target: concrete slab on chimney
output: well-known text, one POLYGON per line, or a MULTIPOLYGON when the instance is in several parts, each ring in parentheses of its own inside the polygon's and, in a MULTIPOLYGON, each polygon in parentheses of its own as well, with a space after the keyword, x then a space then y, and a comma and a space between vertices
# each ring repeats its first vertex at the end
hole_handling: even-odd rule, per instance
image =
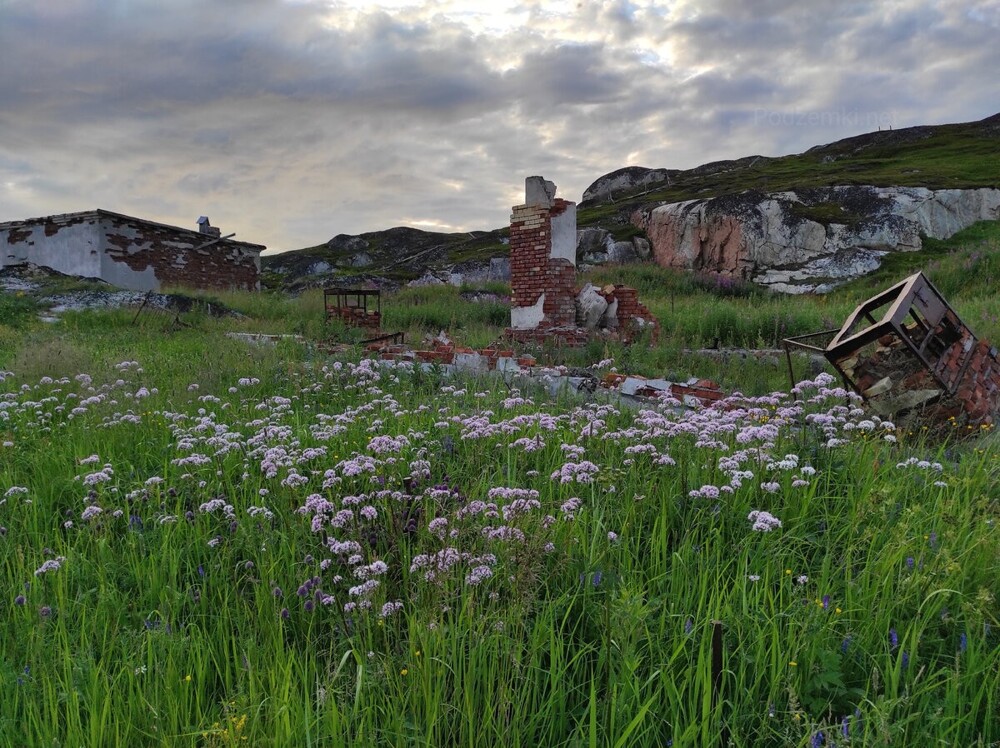
POLYGON ((556 185, 540 176, 528 176, 525 181, 525 205, 532 206, 543 206, 549 208, 554 204, 556 189, 556 185))

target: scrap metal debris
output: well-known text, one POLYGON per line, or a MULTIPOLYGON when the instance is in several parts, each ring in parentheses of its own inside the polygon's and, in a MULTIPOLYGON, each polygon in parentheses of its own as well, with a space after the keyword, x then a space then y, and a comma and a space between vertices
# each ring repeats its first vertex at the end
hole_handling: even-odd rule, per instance
POLYGON ((845 384, 860 394, 874 412, 884 417, 913 419, 927 426, 959 428, 968 431, 991 426, 1000 414, 1000 363, 997 349, 976 336, 923 273, 917 273, 860 304, 839 329, 786 339, 784 345, 820 351, 844 379, 845 384), (825 349, 806 343, 808 339, 831 335, 825 349))

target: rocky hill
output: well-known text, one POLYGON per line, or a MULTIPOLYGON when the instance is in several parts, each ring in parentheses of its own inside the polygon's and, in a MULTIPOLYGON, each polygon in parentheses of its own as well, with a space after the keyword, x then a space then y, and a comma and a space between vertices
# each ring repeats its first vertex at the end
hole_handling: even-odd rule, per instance
MULTIPOLYGON (((429 232, 407 227, 397 227, 386 230, 356 235, 338 234, 325 244, 262 258, 264 285, 294 291, 320 286, 368 282, 390 288, 435 272, 449 279, 451 274, 462 274, 478 279, 491 279, 491 260, 508 256, 507 241, 508 229, 462 233, 429 232)), ((493 279, 505 281, 506 277, 502 270, 493 272, 493 279)))
MULTIPOLYGON (((884 253, 919 248, 922 235, 945 238, 971 221, 1000 219, 992 192, 1000 188, 1000 117, 999 113, 979 122, 906 128, 866 133, 785 157, 754 156, 705 164, 690 170, 629 166, 600 177, 585 190, 578 212, 578 260, 583 264, 642 261, 651 256, 666 265, 737 275, 786 291, 819 291, 877 267, 884 253), (917 188, 891 192, 884 188, 917 188)), ((503 278, 503 258, 508 256, 507 228, 459 234, 442 234, 401 227, 354 236, 337 235, 323 245, 263 258, 265 285, 293 290, 312 286, 369 281, 390 286, 431 275, 443 280, 503 278)))
POLYGON ((981 220, 1000 220, 1000 190, 989 188, 935 190, 909 187, 838 186, 763 194, 753 190, 721 197, 664 204, 634 213, 631 219, 647 233, 655 260, 663 266, 705 271, 754 282, 784 293, 822 292, 877 269, 887 253, 921 250, 924 238, 945 239, 981 220))

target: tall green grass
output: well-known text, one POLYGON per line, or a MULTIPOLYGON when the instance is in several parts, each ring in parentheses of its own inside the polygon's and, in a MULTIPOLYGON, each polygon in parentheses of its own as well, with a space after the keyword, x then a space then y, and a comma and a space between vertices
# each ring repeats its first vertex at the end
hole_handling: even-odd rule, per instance
MULTIPOLYGON (((818 471, 804 488, 761 458, 741 489, 719 502, 688 498, 691 490, 724 483, 718 459, 743 447, 729 434, 726 449, 699 446, 692 434, 652 440, 677 463, 660 468, 624 449, 635 440, 588 436, 584 424, 598 416, 609 433, 638 423, 632 410, 579 411, 574 399, 550 403, 528 385, 536 403, 503 404, 509 393, 490 379, 445 381, 402 373, 378 381, 325 369, 290 350, 241 348, 215 332, 135 329, 124 323, 76 332, 100 383, 122 378, 110 401, 70 420, 57 407, 74 384, 46 383, 6 401, 41 401, 40 408, 18 409, 0 428, 0 497, 13 485, 29 488, 0 505, 0 639, 0 745, 539 745, 714 746, 725 728, 733 745, 750 746, 822 745, 988 745, 1000 740, 997 504, 991 489, 1000 468, 993 449, 931 447, 901 433, 897 445, 859 433, 847 446, 828 448, 804 422, 783 425, 772 452, 776 458, 791 452, 818 471), (379 468, 388 488, 404 490, 405 463, 423 449, 432 471, 425 484, 445 483, 471 502, 496 485, 537 489, 542 510, 559 518, 548 530, 525 519, 525 551, 506 550, 487 587, 422 585, 408 569, 414 554, 436 546, 424 529, 437 510, 426 504, 417 537, 408 541, 391 519, 371 552, 394 565, 386 586, 399 592, 404 608, 397 616, 343 615, 336 606, 307 609, 295 589, 319 571, 323 540, 295 510, 313 488, 295 489, 245 466, 245 448, 226 453, 200 469, 171 464, 187 454, 174 431, 208 415, 249 437, 257 420, 292 429, 289 437, 311 446, 318 415, 355 413, 315 467, 321 471, 359 452, 377 435, 410 434, 416 445, 399 466, 379 468), (556 419, 551 431, 539 424, 525 431, 541 448, 530 452, 509 446, 512 436, 462 440, 459 426, 435 427, 451 415, 490 417, 492 421, 546 411, 556 419), (594 483, 562 485, 548 476, 567 461, 561 444, 579 444, 600 468, 594 483), (90 490, 77 480, 108 462, 114 479, 92 488, 105 513, 90 522, 80 518, 90 490), (724 671, 718 700, 713 700, 711 630, 714 619, 724 625, 724 671), (747 513, 768 508, 784 521, 780 532, 750 533, 747 513), (197 508, 216 495, 233 505, 239 525, 197 508), (942 469, 895 466, 911 453, 942 461, 942 469), (559 507, 571 495, 583 500, 574 520, 564 520, 559 507), (263 504, 275 511, 274 521, 252 520, 245 510, 263 504), (62 569, 35 576, 44 559, 66 557, 62 569), (160 391, 136 402, 126 396, 142 384, 160 391), (532 545, 535 537, 555 543, 551 555, 532 545), (123 359, 140 361, 143 371, 112 366, 123 359), (757 487, 774 476, 781 487, 775 494, 757 487), (130 409, 142 420, 131 424, 114 417, 130 409), (241 376, 261 379, 229 392, 241 376), (101 456, 96 466, 78 464, 91 453, 101 456), (289 398, 275 411, 273 396, 289 398)), ((781 420, 777 409, 764 403, 749 410, 743 428, 781 420)), ((335 501, 375 486, 364 476, 322 493, 335 501)), ((9 393, 35 383, 19 375, 3 385, 9 393)), ((399 505, 386 496, 379 516, 394 517, 399 505)))

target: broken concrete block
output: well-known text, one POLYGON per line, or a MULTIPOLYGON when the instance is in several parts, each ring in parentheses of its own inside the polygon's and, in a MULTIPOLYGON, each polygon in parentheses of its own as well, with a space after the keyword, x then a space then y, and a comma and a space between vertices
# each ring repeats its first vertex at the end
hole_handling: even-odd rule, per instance
POLYGON ((621 394, 634 396, 643 388, 647 386, 648 380, 636 377, 629 376, 622 381, 618 388, 621 394))
POLYGON ((880 400, 872 404, 873 409, 882 416, 890 417, 932 403, 941 397, 943 391, 936 389, 909 390, 895 397, 880 400))
POLYGON ((518 373, 522 371, 521 367, 516 359, 509 357, 502 356, 497 358, 496 370, 499 372, 505 372, 518 373))
POLYGON ((587 283, 575 299, 576 315, 576 324, 589 330, 596 329, 607 311, 609 304, 594 285, 587 283))
POLYGON ((645 387, 658 391, 668 391, 671 387, 671 383, 664 379, 651 379, 645 381, 645 387))
POLYGON ((453 360, 453 365, 456 370, 465 372, 478 373, 484 373, 489 370, 488 359, 477 353, 456 353, 453 360))
POLYGON ((612 298, 605 311, 598 323, 599 327, 609 329, 616 329, 619 323, 617 314, 619 303, 617 298, 612 298))
POLYGON ((884 377, 870 387, 862 392, 862 395, 867 398, 874 398, 887 392, 892 388, 893 384, 891 377, 884 377))
POLYGON ((556 191, 556 185, 540 176, 528 176, 525 181, 525 204, 531 206, 538 206, 551 207, 554 203, 556 191))

